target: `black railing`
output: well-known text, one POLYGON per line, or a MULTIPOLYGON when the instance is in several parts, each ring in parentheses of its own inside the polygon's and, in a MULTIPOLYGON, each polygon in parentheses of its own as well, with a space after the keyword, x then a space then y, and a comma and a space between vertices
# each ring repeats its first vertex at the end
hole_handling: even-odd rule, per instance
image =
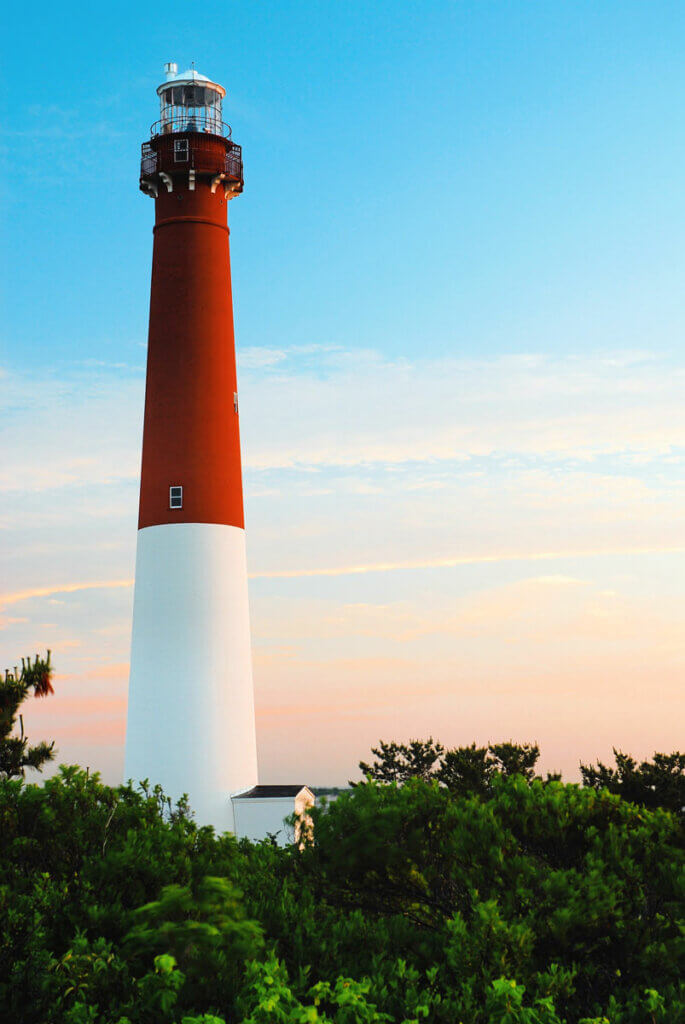
POLYGON ((179 113, 170 113, 160 120, 151 125, 151 137, 182 132, 196 132, 212 134, 230 139, 231 135, 231 126, 221 121, 210 108, 193 111, 186 111, 179 113))
POLYGON ((225 162, 225 171, 229 176, 243 182, 243 177, 242 151, 241 146, 232 143, 226 153, 225 162))
POLYGON ((157 169, 157 153, 151 148, 150 143, 145 142, 141 148, 141 177, 147 176, 156 173, 157 169))
MULTIPOLYGON (((243 179, 242 147, 229 141, 224 160, 224 173, 230 177, 242 183, 243 179)), ((141 148, 141 165, 140 174, 141 178, 152 176, 158 171, 158 155, 149 142, 144 142, 141 148)), ((205 150, 213 151, 209 144, 204 145, 201 140, 193 140, 190 146, 190 160, 184 165, 192 167, 196 164, 193 158, 195 153, 200 153, 205 150)), ((175 169, 181 169, 180 163, 175 169)))

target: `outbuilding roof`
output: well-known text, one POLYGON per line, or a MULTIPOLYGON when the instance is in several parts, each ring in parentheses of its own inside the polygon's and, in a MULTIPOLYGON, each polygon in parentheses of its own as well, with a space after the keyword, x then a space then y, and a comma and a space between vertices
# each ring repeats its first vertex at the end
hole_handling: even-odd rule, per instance
POLYGON ((245 792, 236 794, 232 799, 259 799, 296 797, 303 789, 309 788, 301 783, 296 785, 258 785, 245 792))

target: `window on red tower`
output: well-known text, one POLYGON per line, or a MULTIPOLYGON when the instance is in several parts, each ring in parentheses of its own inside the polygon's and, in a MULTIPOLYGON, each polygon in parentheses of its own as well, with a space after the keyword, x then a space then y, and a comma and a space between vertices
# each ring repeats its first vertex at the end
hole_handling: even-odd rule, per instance
POLYGON ((187 162, 189 157, 189 143, 187 139, 178 139, 174 141, 174 158, 175 162, 187 162))
POLYGON ((169 505, 170 509, 179 509, 183 507, 183 487, 179 485, 170 486, 169 493, 169 505))

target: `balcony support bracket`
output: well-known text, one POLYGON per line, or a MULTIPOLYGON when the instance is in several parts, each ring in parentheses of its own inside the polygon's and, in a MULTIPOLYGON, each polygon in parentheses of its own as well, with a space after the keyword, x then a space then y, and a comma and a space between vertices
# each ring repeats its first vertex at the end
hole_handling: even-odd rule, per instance
POLYGON ((153 198, 157 198, 158 194, 158 189, 155 183, 145 179, 141 179, 140 184, 140 189, 153 198))

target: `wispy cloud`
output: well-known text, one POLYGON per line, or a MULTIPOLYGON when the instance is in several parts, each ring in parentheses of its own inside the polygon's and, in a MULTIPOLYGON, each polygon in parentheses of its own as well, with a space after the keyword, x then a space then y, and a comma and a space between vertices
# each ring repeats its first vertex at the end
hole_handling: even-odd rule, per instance
MULTIPOLYGON (((609 455, 642 460, 685 452, 685 407, 681 400, 685 370, 666 361, 634 355, 553 358, 533 355, 480 360, 390 361, 373 352, 330 351, 323 345, 306 347, 311 357, 302 363, 293 349, 251 348, 241 353, 241 405, 245 467, 256 472, 374 466, 428 465, 513 455, 531 458, 568 458, 590 460, 609 455)), ((0 490, 7 493, 137 479, 143 404, 143 372, 124 374, 104 366, 55 379, 9 375, 3 391, 3 447, 7 453, 0 476, 0 490)))
POLYGON ((56 594, 76 593, 82 591, 129 588, 133 586, 133 578, 123 580, 93 581, 81 582, 61 583, 0 594, 0 609, 15 604, 35 598, 51 597, 56 594))
POLYGON ((258 369, 262 369, 276 365, 284 361, 287 357, 286 352, 282 350, 273 349, 261 347, 255 347, 251 348, 245 348, 240 351, 238 359, 238 363, 239 367, 247 370, 258 369))
POLYGON ((78 368, 57 378, 48 374, 27 375, 7 372, 0 401, 1 420, 0 439, 4 454, 0 475, 0 493, 11 495, 38 493, 60 488, 115 484, 125 480, 135 481, 139 471, 144 381, 142 373, 122 373, 112 368, 78 368))
MULTIPOLYGON (((255 579, 268 579, 359 575, 375 573, 455 568, 472 565, 488 565, 510 562, 562 561, 600 557, 653 555, 658 554, 685 554, 685 545, 678 547, 616 548, 606 547, 594 550, 532 551, 470 555, 430 559, 420 559, 392 562, 383 562, 347 566, 306 568, 287 570, 266 570, 249 573, 249 577, 255 579)), ((560 575, 539 577, 538 582, 550 584, 579 584, 584 581, 560 575)))
MULTIPOLYGON (((476 565, 495 565, 499 563, 583 560, 598 557, 685 554, 685 545, 679 547, 617 548, 605 548, 594 550, 528 551, 465 555, 433 559, 417 559, 393 562, 379 562, 360 565, 320 566, 309 568, 281 569, 276 568, 250 572, 248 579, 288 579, 363 575, 367 574, 453 568, 476 565)), ((130 579, 61 583, 0 594, 0 609, 32 599, 51 597, 57 594, 69 594, 92 590, 128 589, 134 585, 134 578, 130 579)), ((581 585, 585 581, 564 575, 548 575, 535 578, 537 583, 552 585, 581 585)), ((26 619, 6 620, 6 622, 22 622, 26 619)))

